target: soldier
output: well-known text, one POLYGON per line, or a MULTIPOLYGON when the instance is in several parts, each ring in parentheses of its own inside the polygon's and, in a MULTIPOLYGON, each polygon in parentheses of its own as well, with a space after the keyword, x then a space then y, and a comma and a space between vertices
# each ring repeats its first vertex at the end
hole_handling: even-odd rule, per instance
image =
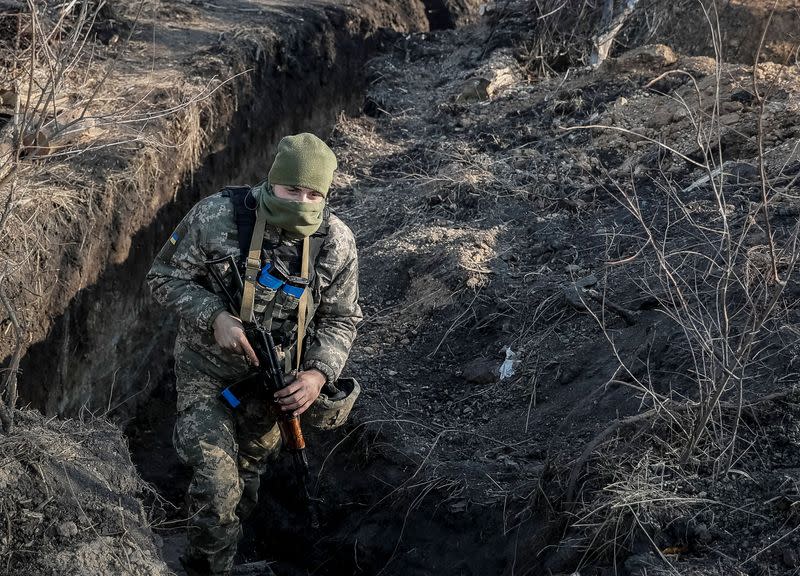
POLYGON ((334 153, 316 136, 306 133, 282 138, 267 181, 251 188, 228 188, 197 203, 180 223, 157 256, 146 278, 157 301, 179 314, 180 324, 175 346, 175 363, 178 414, 173 439, 179 458, 194 470, 188 491, 189 515, 188 546, 182 561, 189 574, 229 575, 241 532, 240 522, 255 508, 264 461, 280 447, 280 434, 262 387, 253 386, 261 394, 233 410, 218 398, 227 385, 251 376, 258 360, 245 336, 240 319, 228 312, 204 262, 232 255, 239 259, 251 244, 251 235, 260 242, 255 214, 265 221, 252 304, 255 319, 270 331, 279 347, 285 371, 294 380, 275 396, 282 410, 299 416, 313 405, 331 406, 326 390, 336 391, 335 385, 347 358, 362 314, 358 304, 357 255, 353 234, 346 225, 327 208, 326 198, 337 163, 334 153), (306 261, 308 287, 297 285, 306 261), (298 320, 305 314, 307 320, 298 328, 298 320))

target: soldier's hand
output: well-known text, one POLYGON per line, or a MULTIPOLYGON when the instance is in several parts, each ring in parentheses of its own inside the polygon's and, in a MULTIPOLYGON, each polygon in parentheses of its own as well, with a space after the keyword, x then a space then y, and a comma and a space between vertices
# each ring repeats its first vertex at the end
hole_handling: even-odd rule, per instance
POLYGON ((257 356, 247 340, 243 326, 240 320, 226 311, 219 314, 215 319, 213 325, 215 339, 218 345, 223 349, 236 354, 244 355, 251 364, 255 366, 259 364, 257 356))
POLYGON ((275 393, 275 398, 282 411, 287 412, 291 411, 293 416, 298 416, 308 409, 314 401, 318 397, 327 378, 320 371, 314 369, 299 372, 293 381, 284 388, 275 393))

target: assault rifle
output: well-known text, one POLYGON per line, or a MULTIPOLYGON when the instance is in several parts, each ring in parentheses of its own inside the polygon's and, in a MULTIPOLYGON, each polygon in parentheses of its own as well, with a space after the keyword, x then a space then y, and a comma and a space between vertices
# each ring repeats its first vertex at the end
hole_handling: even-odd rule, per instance
MULTIPOLYGON (((306 452, 306 447, 299 418, 281 410, 280 405, 274 400, 274 394, 288 385, 279 361, 274 340, 270 332, 259 325, 253 318, 247 319, 241 318, 245 334, 259 361, 258 375, 267 393, 271 409, 277 420, 283 442, 292 456, 295 474, 301 489, 301 495, 306 505, 311 526, 315 528, 320 527, 314 503, 309 491, 309 465, 306 452)), ((207 268, 224 293, 229 308, 234 316, 238 316, 243 292, 243 281, 233 256, 204 262, 207 268), (235 290, 232 294, 223 281, 216 266, 227 263, 230 267, 235 285, 235 290)), ((222 390, 221 397, 231 408, 236 408, 242 401, 234 385, 222 390)))

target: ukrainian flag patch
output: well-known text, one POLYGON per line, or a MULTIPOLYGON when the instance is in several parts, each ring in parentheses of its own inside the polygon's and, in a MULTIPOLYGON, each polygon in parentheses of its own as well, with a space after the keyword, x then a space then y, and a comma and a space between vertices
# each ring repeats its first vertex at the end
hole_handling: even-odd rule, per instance
POLYGON ((184 236, 186 236, 188 231, 187 227, 182 222, 169 237, 163 246, 159 253, 158 258, 161 262, 168 263, 170 262, 184 236))

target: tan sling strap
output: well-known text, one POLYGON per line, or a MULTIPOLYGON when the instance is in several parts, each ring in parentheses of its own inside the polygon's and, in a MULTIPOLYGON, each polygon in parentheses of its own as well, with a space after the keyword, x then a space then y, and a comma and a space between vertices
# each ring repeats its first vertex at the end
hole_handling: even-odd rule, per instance
MULTIPOLYGON (((305 335, 308 295, 309 286, 306 286, 300 299, 298 310, 298 329, 296 353, 296 368, 299 373, 300 370, 303 341, 305 335)), ((310 244, 309 237, 304 237, 303 242, 301 264, 301 277, 308 280, 309 270, 309 246, 310 244)))
POLYGON ((246 264, 240 314, 241 321, 249 322, 253 320, 253 312, 255 293, 255 283, 261 267, 261 247, 263 242, 266 219, 266 214, 264 210, 259 207, 256 218, 255 225, 251 239, 246 264))

